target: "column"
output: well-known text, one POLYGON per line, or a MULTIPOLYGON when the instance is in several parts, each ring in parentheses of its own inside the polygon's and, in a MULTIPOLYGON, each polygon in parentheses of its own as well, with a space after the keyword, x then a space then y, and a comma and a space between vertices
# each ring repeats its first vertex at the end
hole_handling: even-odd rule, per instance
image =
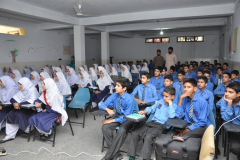
POLYGON ((85 56, 85 26, 74 26, 74 47, 75 63, 75 70, 77 71, 79 66, 85 65, 85 59, 86 61, 85 56))
POLYGON ((101 63, 102 65, 110 63, 109 62, 109 32, 101 32, 101 63))

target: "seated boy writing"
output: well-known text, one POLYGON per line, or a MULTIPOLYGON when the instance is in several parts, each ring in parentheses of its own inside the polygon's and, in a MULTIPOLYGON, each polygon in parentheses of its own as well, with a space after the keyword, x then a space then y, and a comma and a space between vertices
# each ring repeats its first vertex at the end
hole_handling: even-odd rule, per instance
POLYGON ((218 95, 223 96, 226 90, 226 87, 229 83, 231 79, 231 74, 227 72, 225 72, 224 74, 223 72, 222 78, 222 82, 224 83, 219 84, 216 89, 215 89, 213 93, 215 94, 213 95, 218 95))
POLYGON ((100 105, 99 109, 107 111, 110 116, 114 115, 113 119, 105 119, 101 122, 103 123, 102 130, 103 135, 106 142, 109 148, 108 151, 103 159, 104 160, 110 160, 115 159, 123 157, 122 156, 119 151, 120 148, 124 142, 127 135, 127 131, 133 127, 134 122, 130 121, 126 121, 123 117, 132 114, 136 112, 135 107, 135 102, 132 97, 133 96, 129 95, 126 91, 128 86, 129 88, 130 84, 130 81, 126 78, 122 77, 117 79, 115 88, 116 92, 111 95, 107 100, 100 105), (115 138, 113 138, 112 133, 118 126, 120 127, 115 138), (112 110, 108 108, 111 107, 114 106, 116 113, 112 110))
MULTIPOLYGON (((224 97, 222 97, 222 99, 217 102, 216 106, 219 108, 221 108, 221 115, 224 120, 225 121, 229 121, 235 119, 232 122, 234 124, 240 125, 240 117, 237 118, 236 117, 239 115, 240 115, 240 82, 231 82, 226 88, 226 92, 224 93, 224 97)), ((230 133, 230 138, 233 138, 234 141, 236 141, 238 142, 234 144, 236 145, 232 145, 232 152, 238 156, 238 159, 240 159, 240 149, 239 151, 240 145, 240 140, 239 138, 240 134, 238 133, 230 133)))
POLYGON ((180 119, 182 118, 189 123, 189 125, 186 129, 182 130, 175 130, 179 132, 178 135, 179 136, 187 137, 188 136, 195 138, 202 138, 203 135, 206 129, 211 123, 209 117, 209 108, 207 103, 206 100, 199 96, 195 93, 197 90, 197 83, 193 78, 189 78, 184 80, 184 94, 182 94, 179 100, 178 106, 176 110, 176 117, 180 119))
MULTIPOLYGON (((173 77, 170 75, 166 75, 164 78, 164 87, 161 88, 158 93, 158 100, 160 100, 164 98, 164 95, 163 94, 166 87, 172 86, 173 82, 173 77)), ((177 92, 175 92, 175 96, 173 101, 176 105, 178 102, 178 96, 177 92)))
POLYGON ((155 86, 157 91, 158 91, 162 88, 164 84, 164 80, 161 74, 163 70, 163 68, 159 66, 155 68, 154 73, 154 77, 151 78, 149 82, 151 84, 155 86))
POLYGON ((142 84, 139 84, 134 90, 134 91, 130 94, 134 97, 137 93, 139 98, 140 99, 134 98, 137 102, 139 106, 141 104, 145 105, 143 104, 149 105, 154 102, 158 100, 156 88, 155 86, 149 83, 150 79, 150 77, 149 73, 143 73, 141 77, 141 80, 142 84))
POLYGON ((151 115, 149 114, 154 114, 154 115, 151 121, 136 129, 132 134, 132 135, 129 146, 128 155, 130 156, 129 160, 135 160, 136 152, 138 144, 138 142, 142 139, 144 139, 144 143, 141 152, 141 156, 142 158, 147 160, 151 158, 152 148, 152 144, 154 143, 154 139, 158 137, 161 134, 169 127, 164 125, 166 121, 170 118, 174 118, 175 116, 175 111, 177 107, 177 105, 173 103, 174 96, 175 94, 175 90, 173 87, 169 86, 164 89, 163 95, 164 93, 164 99, 162 99, 155 103, 153 106, 149 107, 142 111, 139 111, 139 114, 145 115, 146 114, 151 115))

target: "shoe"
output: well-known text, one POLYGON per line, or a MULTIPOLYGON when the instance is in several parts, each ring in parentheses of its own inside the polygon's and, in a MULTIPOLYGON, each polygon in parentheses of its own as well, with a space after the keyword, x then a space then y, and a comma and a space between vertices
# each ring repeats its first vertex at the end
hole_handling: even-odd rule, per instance
POLYGON ((93 107, 95 108, 91 108, 90 111, 91 112, 93 112, 99 110, 99 107, 93 107))
POLYGON ((116 153, 116 154, 113 158, 113 160, 119 160, 123 159, 123 157, 121 153, 116 153))
POLYGON ((0 144, 3 143, 4 143, 8 141, 15 140, 12 138, 7 140, 2 140, 1 139, 0 144))

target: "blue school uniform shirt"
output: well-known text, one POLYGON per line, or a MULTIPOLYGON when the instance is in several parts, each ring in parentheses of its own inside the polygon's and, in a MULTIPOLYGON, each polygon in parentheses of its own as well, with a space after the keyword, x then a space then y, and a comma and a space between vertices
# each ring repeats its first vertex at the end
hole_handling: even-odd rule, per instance
MULTIPOLYGON (((212 92, 207 89, 205 89, 202 93, 203 97, 201 98, 205 99, 208 104, 208 105, 213 111, 214 105, 214 96, 212 92)), ((197 90, 195 93, 196 95, 201 97, 201 91, 202 90, 198 89, 197 90)))
MULTIPOLYGON (((196 78, 197 76, 197 72, 195 71, 189 71, 192 76, 192 78, 196 78)), ((186 75, 185 76, 186 78, 186 75)))
MULTIPOLYGON (((222 97, 217 103, 217 107, 219 108, 220 106, 221 110, 221 114, 222 118, 226 121, 228 121, 238 116, 239 114, 240 116, 240 101, 235 107, 233 103, 231 108, 230 106, 229 108, 228 103, 228 102, 224 100, 224 97, 222 97)), ((237 118, 232 121, 233 125, 234 124, 240 125, 240 117, 237 118)))
POLYGON ((164 85, 164 79, 161 74, 157 80, 155 77, 152 77, 149 82, 151 84, 155 86, 156 88, 156 90, 160 90, 164 85))
POLYGON ((224 94, 226 90, 226 88, 223 82, 222 84, 218 85, 216 89, 215 89, 213 93, 215 94, 213 95, 224 95, 224 94))
MULTIPOLYGON (((192 130, 199 128, 202 128, 211 124, 209 116, 209 108, 207 103, 206 100, 199 96, 195 94, 192 100, 193 106, 193 120, 195 124, 193 124, 188 127, 191 131, 192 130)), ((180 119, 184 117, 184 120, 188 122, 189 123, 191 123, 189 116, 189 113, 191 101, 188 97, 187 97, 183 99, 182 104, 180 107, 179 104, 176 110, 176 117, 180 119)))
POLYGON ((222 81, 222 75, 218 77, 218 74, 216 74, 214 78, 214 84, 217 85, 218 85, 218 80, 221 79, 222 81))
MULTIPOLYGON (((164 125, 166 121, 170 118, 174 118, 175 116, 175 111, 177 107, 177 106, 174 102, 173 104, 168 106, 167 104, 166 106, 166 104, 163 99, 161 100, 160 100, 153 105, 154 106, 148 107, 144 110, 147 111, 148 116, 150 114, 154 114, 153 119, 152 117, 152 121, 159 123, 164 125)), ((166 126, 166 128, 170 128, 170 126, 166 126)))
MULTIPOLYGON (((236 78, 234 82, 240 82, 240 80, 236 78)), ((231 79, 229 83, 232 83, 232 79, 231 79)))
MULTIPOLYGON (((149 83, 146 87, 145 90, 144 98, 144 102, 147 102, 148 106, 149 105, 154 102, 158 100, 158 98, 156 88, 155 86, 149 83)), ((142 101, 142 97, 144 86, 145 85, 141 84, 137 86, 131 94, 134 97, 137 93, 140 101, 141 99, 142 101)))
MULTIPOLYGON (((126 119, 122 118, 131 114, 136 113, 135 104, 136 101, 133 99, 131 95, 125 92, 121 97, 121 106, 120 113, 118 114, 123 115, 115 119, 115 122, 121 123, 127 120, 126 119)), ((114 107, 117 113, 118 109, 118 107, 119 99, 120 95, 119 94, 115 92, 109 97, 108 97, 106 101, 101 104, 99 108, 101 110, 105 110, 103 109, 108 108, 114 106, 114 107)))
POLYGON ((222 73, 227 72, 231 74, 231 71, 227 69, 226 71, 222 71, 224 72, 222 73))
POLYGON ((215 68, 211 70, 210 69, 210 73, 213 75, 218 72, 217 71, 215 68))
MULTIPOLYGON (((164 98, 163 94, 164 90, 166 87, 165 86, 161 88, 158 93, 158 99, 160 100, 164 98)), ((175 95, 175 96, 173 100, 173 103, 178 104, 178 93, 176 90, 175 95)))
POLYGON ((210 80, 213 84, 215 80, 215 78, 212 74, 210 76, 210 80))
POLYGON ((151 64, 151 62, 148 66, 149 69, 154 69, 154 64, 151 64))
POLYGON ((188 75, 185 73, 185 78, 193 78, 192 74, 189 72, 188 75))
POLYGON ((213 92, 214 84, 212 82, 208 81, 206 88, 207 89, 212 92, 213 92))
POLYGON ((173 83, 173 88, 174 86, 175 90, 178 94, 178 101, 180 97, 184 92, 183 90, 184 88, 184 84, 183 83, 181 84, 178 80, 178 82, 173 83), (182 85, 182 92, 181 93, 180 89, 182 85))

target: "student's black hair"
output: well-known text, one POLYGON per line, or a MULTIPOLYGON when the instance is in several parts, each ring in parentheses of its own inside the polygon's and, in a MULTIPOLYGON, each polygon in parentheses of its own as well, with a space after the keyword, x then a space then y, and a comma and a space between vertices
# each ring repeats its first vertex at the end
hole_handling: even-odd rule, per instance
POLYGON ((173 47, 169 47, 168 49, 169 51, 169 49, 173 51, 173 47))
POLYGON ((161 50, 159 49, 156 51, 161 53, 161 50))
POLYGON ((184 65, 185 68, 186 66, 189 70, 189 65, 184 65))
POLYGON ((158 66, 154 68, 160 71, 160 74, 163 70, 163 67, 159 66, 158 66))
POLYGON ((162 68, 166 71, 167 71, 167 68, 165 67, 162 68))
POLYGON ((200 76, 199 75, 198 80, 201 79, 206 83, 208 83, 208 80, 206 76, 200 76))
POLYGON ((175 95, 175 91, 176 92, 174 87, 170 86, 169 86, 165 88, 164 91, 165 92, 171 95, 175 95))
POLYGON ((191 78, 186 78, 188 79, 184 79, 184 84, 187 83, 191 83, 192 86, 197 87, 197 83, 195 79, 191 78))
POLYGON ((168 80, 173 81, 173 77, 171 75, 167 75, 163 78, 166 79, 170 79, 168 80))
POLYGON ((210 71, 204 71, 204 75, 205 73, 211 75, 210 71))
POLYGON ((222 67, 218 67, 217 70, 219 69, 223 71, 223 68, 222 67))
POLYGON ((226 88, 231 88, 232 89, 237 93, 239 93, 240 91, 240 82, 233 82, 229 84, 228 85, 226 88))
POLYGON ((194 67, 197 66, 198 68, 198 64, 196 63, 195 63, 194 67))
POLYGON ((171 70, 175 71, 175 67, 173 65, 172 67, 171 65, 170 70, 173 69, 171 70))
POLYGON ((221 66, 221 63, 220 63, 215 64, 221 66))
POLYGON ((185 76, 185 72, 180 70, 180 71, 177 72, 177 74, 181 74, 185 76))
POLYGON ((191 64, 193 67, 193 63, 190 63, 189 68, 191 64))
POLYGON ((148 73, 143 73, 141 74, 147 77, 147 79, 150 79, 150 74, 148 73))
POLYGON ((213 66, 213 64, 209 64, 209 66, 213 66))
POLYGON ((236 74, 234 75, 239 76, 239 71, 238 70, 234 70, 230 73, 232 74, 236 74))
POLYGON ((203 70, 199 70, 196 72, 202 72, 200 73, 204 74, 204 71, 203 70))
POLYGON ((229 78, 231 78, 231 74, 228 72, 226 72, 222 73, 228 75, 229 78))
POLYGON ((225 63, 222 64, 225 65, 228 67, 228 63, 225 62, 225 63))
POLYGON ((121 84, 122 88, 127 87, 125 88, 129 88, 130 84, 130 82, 128 78, 122 77, 120 77, 115 81, 121 84))

